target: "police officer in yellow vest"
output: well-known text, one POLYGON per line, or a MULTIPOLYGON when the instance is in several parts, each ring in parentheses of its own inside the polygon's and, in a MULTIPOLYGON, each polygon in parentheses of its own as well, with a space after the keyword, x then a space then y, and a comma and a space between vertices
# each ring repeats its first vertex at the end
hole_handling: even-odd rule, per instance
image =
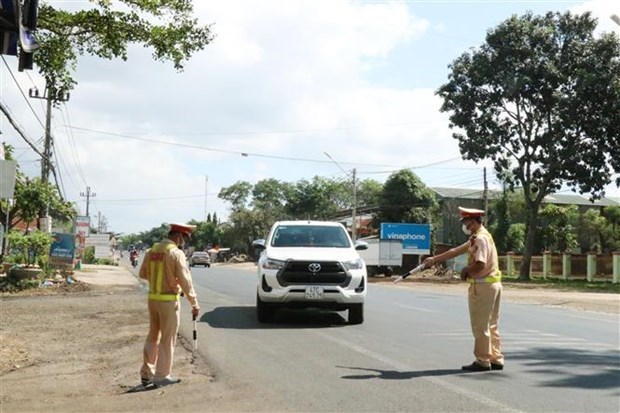
POLYGON ((154 244, 146 253, 139 272, 140 278, 147 280, 149 284, 148 301, 148 308, 150 319, 149 333, 146 339, 143 351, 143 363, 140 373, 143 385, 146 386, 151 383, 157 386, 164 386, 182 381, 171 376, 176 339, 180 320, 180 295, 182 291, 192 307, 191 312, 194 317, 198 316, 200 309, 192 282, 191 274, 187 265, 185 255, 182 249, 184 244, 189 241, 195 225, 171 224, 167 237, 160 242, 154 244))
POLYGON ((427 266, 444 261, 468 252, 468 262, 461 272, 461 278, 469 282, 468 298, 471 326, 475 340, 474 351, 475 359, 473 363, 461 367, 466 371, 478 371, 503 370, 504 360, 500 347, 500 337, 498 328, 500 300, 502 291, 501 276, 498 264, 498 254, 492 236, 482 224, 482 217, 485 211, 459 207, 463 231, 470 236, 469 240, 463 244, 439 255, 427 258, 424 262, 427 266))

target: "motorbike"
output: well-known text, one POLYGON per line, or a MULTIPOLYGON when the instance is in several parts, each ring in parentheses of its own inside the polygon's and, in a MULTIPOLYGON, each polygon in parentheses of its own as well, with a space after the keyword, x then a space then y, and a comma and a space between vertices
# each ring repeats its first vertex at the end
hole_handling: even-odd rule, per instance
POLYGON ((134 268, 136 268, 138 264, 138 260, 137 255, 130 256, 131 264, 134 268))

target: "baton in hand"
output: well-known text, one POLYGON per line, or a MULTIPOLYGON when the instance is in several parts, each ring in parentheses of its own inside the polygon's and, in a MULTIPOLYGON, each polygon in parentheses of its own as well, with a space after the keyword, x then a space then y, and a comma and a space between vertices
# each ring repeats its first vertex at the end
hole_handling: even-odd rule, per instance
POLYGON ((400 282, 409 276, 416 273, 420 272, 426 268, 426 266, 424 263, 417 266, 404 275, 398 277, 392 282, 394 283, 398 283, 400 282))
POLYGON ((192 315, 193 323, 193 338, 194 350, 197 350, 198 348, 197 335, 197 317, 194 315, 192 315))

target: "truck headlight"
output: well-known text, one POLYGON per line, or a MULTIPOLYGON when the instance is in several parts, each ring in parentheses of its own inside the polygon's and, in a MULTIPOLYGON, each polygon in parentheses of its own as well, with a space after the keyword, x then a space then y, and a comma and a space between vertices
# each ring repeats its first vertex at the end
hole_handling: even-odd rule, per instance
POLYGON ((285 261, 278 260, 269 258, 268 258, 263 262, 262 267, 265 269, 274 270, 278 270, 284 267, 285 263, 285 261))
POLYGON ((363 268, 364 263, 362 259, 358 257, 358 259, 342 262, 343 266, 348 270, 360 269, 363 268))

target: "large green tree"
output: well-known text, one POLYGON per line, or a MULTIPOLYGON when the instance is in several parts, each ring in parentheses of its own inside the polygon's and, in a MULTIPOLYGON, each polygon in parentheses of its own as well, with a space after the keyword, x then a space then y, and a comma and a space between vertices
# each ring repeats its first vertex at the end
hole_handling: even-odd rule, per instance
POLYGON ((498 174, 514 178, 509 184, 522 186, 528 216, 526 245, 519 278, 529 279, 529 270, 536 239, 539 208, 544 197, 565 185, 597 198, 604 194, 604 187, 612 181, 613 171, 620 171, 620 41, 614 33, 607 33, 597 38, 593 35, 597 22, 590 14, 575 15, 568 12, 536 16, 529 13, 522 16, 514 16, 487 32, 486 43, 474 50, 463 54, 450 65, 449 81, 436 91, 443 100, 442 111, 450 112, 450 127, 459 130, 452 135, 458 140, 462 158, 477 161, 491 159, 498 174))
MULTIPOLYGON (((337 181, 316 176, 311 180, 303 179, 296 182, 291 191, 286 209, 288 214, 296 219, 316 219, 321 220, 333 218, 342 207, 342 202, 340 202, 343 198, 342 191, 346 190, 342 183, 337 181)), ((352 192, 351 188, 347 192, 352 192)))
POLYGON ((154 60, 171 61, 177 70, 182 70, 184 64, 194 53, 203 49, 212 41, 213 37, 210 26, 201 26, 193 15, 193 0, 90 0, 88 6, 81 10, 72 11, 58 8, 47 2, 41 1, 39 5, 37 37, 41 46, 34 55, 35 61, 50 90, 49 96, 56 98, 59 91, 67 92, 73 88, 77 82, 73 76, 79 55, 90 55, 106 59, 120 58, 127 61, 129 45, 138 44, 151 49, 154 60))
POLYGON ((424 184, 410 169, 403 169, 390 175, 384 184, 380 204, 380 209, 376 220, 376 224, 383 222, 410 223, 432 223, 438 207, 433 191, 424 185, 424 184))

